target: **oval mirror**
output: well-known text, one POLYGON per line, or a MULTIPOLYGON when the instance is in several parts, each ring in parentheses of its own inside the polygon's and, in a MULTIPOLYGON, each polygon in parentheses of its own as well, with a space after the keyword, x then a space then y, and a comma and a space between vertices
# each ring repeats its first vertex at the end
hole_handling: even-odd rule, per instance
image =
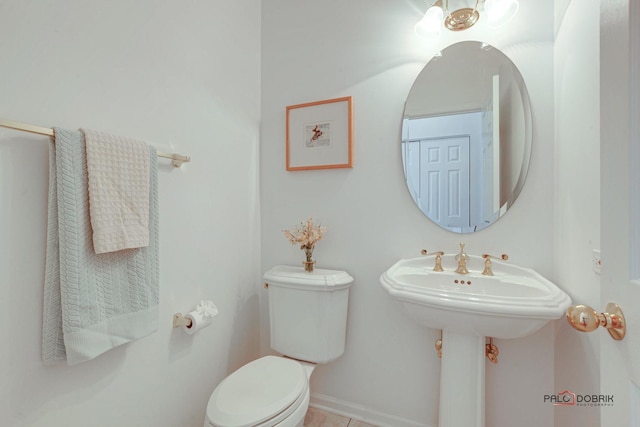
POLYGON ((418 76, 412 87, 405 105, 402 128, 402 155, 407 187, 414 201, 426 216, 445 229, 459 233, 470 233, 486 228, 504 215, 517 198, 524 184, 529 164, 532 135, 530 102, 523 78, 511 60, 496 48, 481 42, 466 41, 449 46, 430 60, 418 76))

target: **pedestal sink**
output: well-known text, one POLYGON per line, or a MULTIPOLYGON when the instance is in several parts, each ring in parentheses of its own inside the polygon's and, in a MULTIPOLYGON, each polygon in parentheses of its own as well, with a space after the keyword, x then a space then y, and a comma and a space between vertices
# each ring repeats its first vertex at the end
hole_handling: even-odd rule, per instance
POLYGON ((508 339, 525 337, 536 332, 548 322, 563 317, 571 302, 569 296, 551 282, 533 270, 500 261, 492 261, 492 276, 482 274, 488 260, 482 256, 466 255, 469 274, 459 274, 455 272, 458 263, 455 255, 441 255, 441 261, 444 271, 433 271, 435 259, 427 257, 400 260, 381 275, 380 283, 390 296, 401 303, 407 314, 423 326, 443 330, 440 391, 439 427, 484 427, 485 337, 508 339))

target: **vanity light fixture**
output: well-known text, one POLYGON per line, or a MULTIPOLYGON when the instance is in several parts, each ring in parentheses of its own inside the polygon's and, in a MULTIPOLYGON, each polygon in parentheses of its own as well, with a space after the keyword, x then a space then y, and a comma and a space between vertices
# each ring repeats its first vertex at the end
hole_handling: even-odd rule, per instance
POLYGON ((426 37, 433 37, 439 35, 443 26, 452 31, 460 31, 465 30, 473 26, 480 18, 479 8, 480 2, 484 7, 484 11, 487 15, 489 25, 494 26, 499 26, 507 22, 517 13, 519 6, 518 0, 477 0, 474 8, 465 7, 452 11, 449 8, 449 0, 442 0, 436 0, 427 10, 424 16, 415 26, 415 31, 419 36, 426 37))
POLYGON ((415 31, 417 35, 424 37, 431 37, 439 35, 441 30, 441 25, 444 15, 442 0, 437 0, 434 4, 428 8, 424 16, 415 26, 415 31))

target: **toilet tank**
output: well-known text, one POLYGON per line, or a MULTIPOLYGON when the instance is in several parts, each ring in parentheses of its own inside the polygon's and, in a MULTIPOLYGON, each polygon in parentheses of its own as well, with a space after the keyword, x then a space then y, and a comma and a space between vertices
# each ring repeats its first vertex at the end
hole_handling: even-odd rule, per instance
POLYGON ((284 266, 276 266, 265 273, 263 277, 268 285, 271 349, 293 358, 316 363, 328 363, 338 358, 344 353, 346 334, 349 288, 354 278, 344 271, 321 269, 316 269, 312 272, 305 272, 302 267, 284 266))

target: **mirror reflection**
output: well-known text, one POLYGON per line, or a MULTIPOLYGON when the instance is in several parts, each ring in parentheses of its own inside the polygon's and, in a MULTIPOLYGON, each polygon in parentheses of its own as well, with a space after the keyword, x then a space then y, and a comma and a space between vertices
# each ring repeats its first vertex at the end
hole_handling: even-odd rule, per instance
POLYGON ((531 150, 531 115, 529 99, 522 76, 509 58, 496 48, 485 43, 466 41, 449 46, 427 64, 414 82, 405 105, 402 128, 402 154, 406 183, 413 200, 426 216, 445 229, 459 233, 470 233, 486 228, 506 213, 519 194, 525 181, 531 150))

